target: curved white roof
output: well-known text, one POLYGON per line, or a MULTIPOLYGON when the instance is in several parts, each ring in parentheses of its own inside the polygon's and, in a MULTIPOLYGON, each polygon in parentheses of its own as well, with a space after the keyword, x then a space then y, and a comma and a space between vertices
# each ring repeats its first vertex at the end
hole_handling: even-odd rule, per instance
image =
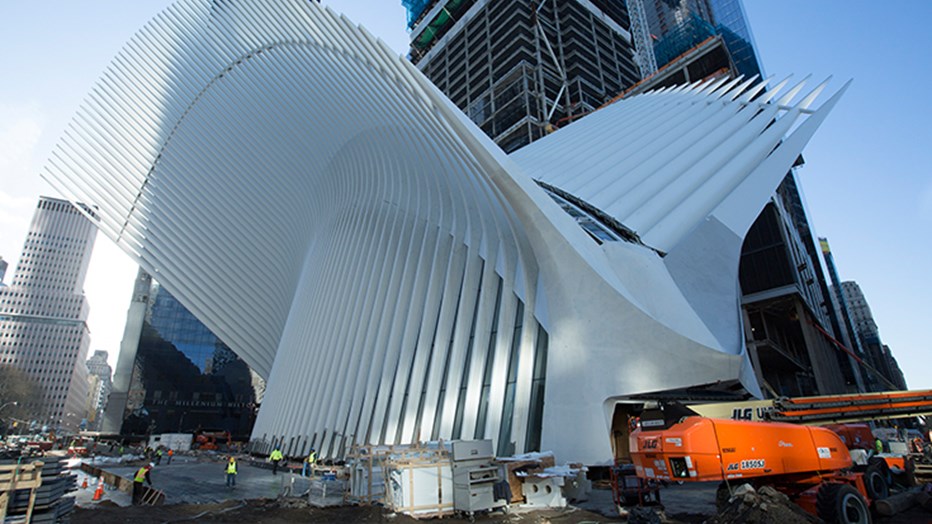
POLYGON ((741 237, 760 211, 761 199, 747 200, 743 184, 763 162, 769 178, 754 183, 761 188, 765 199, 773 192, 792 162, 844 90, 839 91, 814 114, 809 108, 828 81, 799 96, 806 79, 787 90, 788 78, 764 93, 767 82, 727 78, 664 89, 615 103, 566 128, 513 153, 511 157, 533 177, 568 192, 605 213, 636 233, 645 244, 665 253, 670 251, 692 230, 721 206, 720 216, 742 215, 728 220, 741 237), (770 167, 779 163, 784 169, 770 167))
POLYGON ((285 443, 286 453, 299 454, 312 444, 325 455, 340 454, 355 442, 387 443, 444 438, 493 438, 502 452, 549 448, 568 458, 595 462, 606 458, 605 414, 614 397, 640 392, 740 379, 751 391, 757 388, 741 343, 737 298, 737 257, 743 235, 838 95, 813 113, 808 109, 822 85, 792 105, 798 89, 775 90, 751 100, 764 86, 750 82, 685 86, 621 101, 508 157, 415 69, 362 29, 314 2, 266 0, 237 4, 180 0, 138 33, 102 76, 53 154, 44 176, 70 199, 98 206, 97 225, 269 382, 253 437, 262 444, 285 443), (641 240, 595 242, 566 211, 575 202, 629 231, 641 240))

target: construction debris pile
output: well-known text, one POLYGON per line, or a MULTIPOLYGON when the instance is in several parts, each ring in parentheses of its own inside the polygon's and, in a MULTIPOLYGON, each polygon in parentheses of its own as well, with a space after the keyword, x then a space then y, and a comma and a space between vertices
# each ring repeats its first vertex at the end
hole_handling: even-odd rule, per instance
POLYGON ((555 466, 555 459, 553 453, 547 452, 545 453, 531 453, 510 457, 499 458, 498 462, 504 466, 505 477, 509 484, 509 489, 511 493, 510 503, 521 503, 525 501, 524 485, 526 477, 540 473, 547 469, 555 466))
POLYGON ((351 449, 344 469, 332 468, 329 474, 331 501, 323 501, 320 496, 328 481, 326 477, 312 481, 309 502, 316 506, 334 505, 336 491, 342 486, 345 477, 346 503, 363 505, 380 504, 392 511, 419 518, 442 517, 457 514, 469 516, 507 508, 510 504, 524 504, 530 507, 563 508, 570 501, 582 501, 588 499, 592 484, 586 477, 587 469, 580 465, 556 466, 553 454, 548 452, 501 458, 494 457, 491 440, 471 441, 434 442, 403 446, 362 446, 351 449))
POLYGON ((556 466, 553 452, 531 453, 510 457, 499 458, 497 462, 504 465, 511 494, 511 503, 525 503, 531 507, 565 507, 570 502, 582 502, 588 500, 593 486, 587 477, 588 468, 580 464, 572 464, 556 466))
POLYGON ((736 489, 726 504, 715 517, 708 521, 709 524, 737 524, 741 523, 756 524, 815 524, 820 520, 807 513, 794 503, 787 496, 768 486, 756 490, 749 484, 743 484, 736 489))

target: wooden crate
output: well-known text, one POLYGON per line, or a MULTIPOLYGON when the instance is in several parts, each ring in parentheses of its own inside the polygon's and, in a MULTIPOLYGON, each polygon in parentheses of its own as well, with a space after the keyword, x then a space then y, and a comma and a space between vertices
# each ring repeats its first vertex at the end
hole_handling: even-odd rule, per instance
POLYGON ((349 487, 346 493, 346 502, 364 505, 386 503, 386 473, 392 462, 399 463, 417 463, 426 455, 442 455, 446 457, 447 453, 442 440, 437 442, 435 448, 431 448, 424 444, 416 443, 409 445, 371 445, 353 446, 347 456, 349 487))
POLYGON ((403 513, 415 518, 434 518, 452 515, 454 511, 452 463, 447 453, 440 453, 426 457, 422 456, 395 461, 391 460, 387 464, 385 505, 396 512, 403 513))

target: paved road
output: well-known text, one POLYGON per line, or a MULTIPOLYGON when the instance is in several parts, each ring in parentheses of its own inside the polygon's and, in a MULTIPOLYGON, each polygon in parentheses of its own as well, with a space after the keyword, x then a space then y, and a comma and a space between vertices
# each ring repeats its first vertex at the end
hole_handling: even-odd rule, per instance
MULTIPOLYGON (((296 475, 280 473, 273 476, 270 470, 253 467, 243 462, 239 463, 235 489, 226 487, 225 462, 200 462, 175 460, 171 465, 162 464, 152 469, 151 478, 154 487, 166 493, 166 504, 187 503, 214 503, 234 499, 274 498, 290 487, 293 493, 298 494, 305 492, 308 487, 308 480, 296 475)), ((105 469, 126 478, 132 478, 139 467, 109 467, 105 469)))

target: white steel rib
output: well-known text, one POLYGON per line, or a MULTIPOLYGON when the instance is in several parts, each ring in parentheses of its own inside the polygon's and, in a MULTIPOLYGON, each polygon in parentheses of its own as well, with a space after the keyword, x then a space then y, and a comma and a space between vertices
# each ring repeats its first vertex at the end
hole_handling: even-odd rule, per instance
POLYGON ((363 29, 312 1, 262 0, 236 3, 180 0, 141 30, 111 63, 65 133, 42 175, 67 198, 97 207, 96 224, 269 382, 252 437, 257 450, 280 444, 287 455, 301 455, 313 446, 324 456, 337 456, 357 443, 403 443, 429 439, 492 438, 500 454, 552 448, 563 459, 595 463, 610 459, 608 429, 614 401, 624 395, 722 382, 758 389, 742 344, 736 265, 744 234, 841 92, 813 111, 810 107, 823 84, 796 100, 804 85, 762 93, 763 81, 700 82, 622 100, 507 157, 412 66, 363 29))

